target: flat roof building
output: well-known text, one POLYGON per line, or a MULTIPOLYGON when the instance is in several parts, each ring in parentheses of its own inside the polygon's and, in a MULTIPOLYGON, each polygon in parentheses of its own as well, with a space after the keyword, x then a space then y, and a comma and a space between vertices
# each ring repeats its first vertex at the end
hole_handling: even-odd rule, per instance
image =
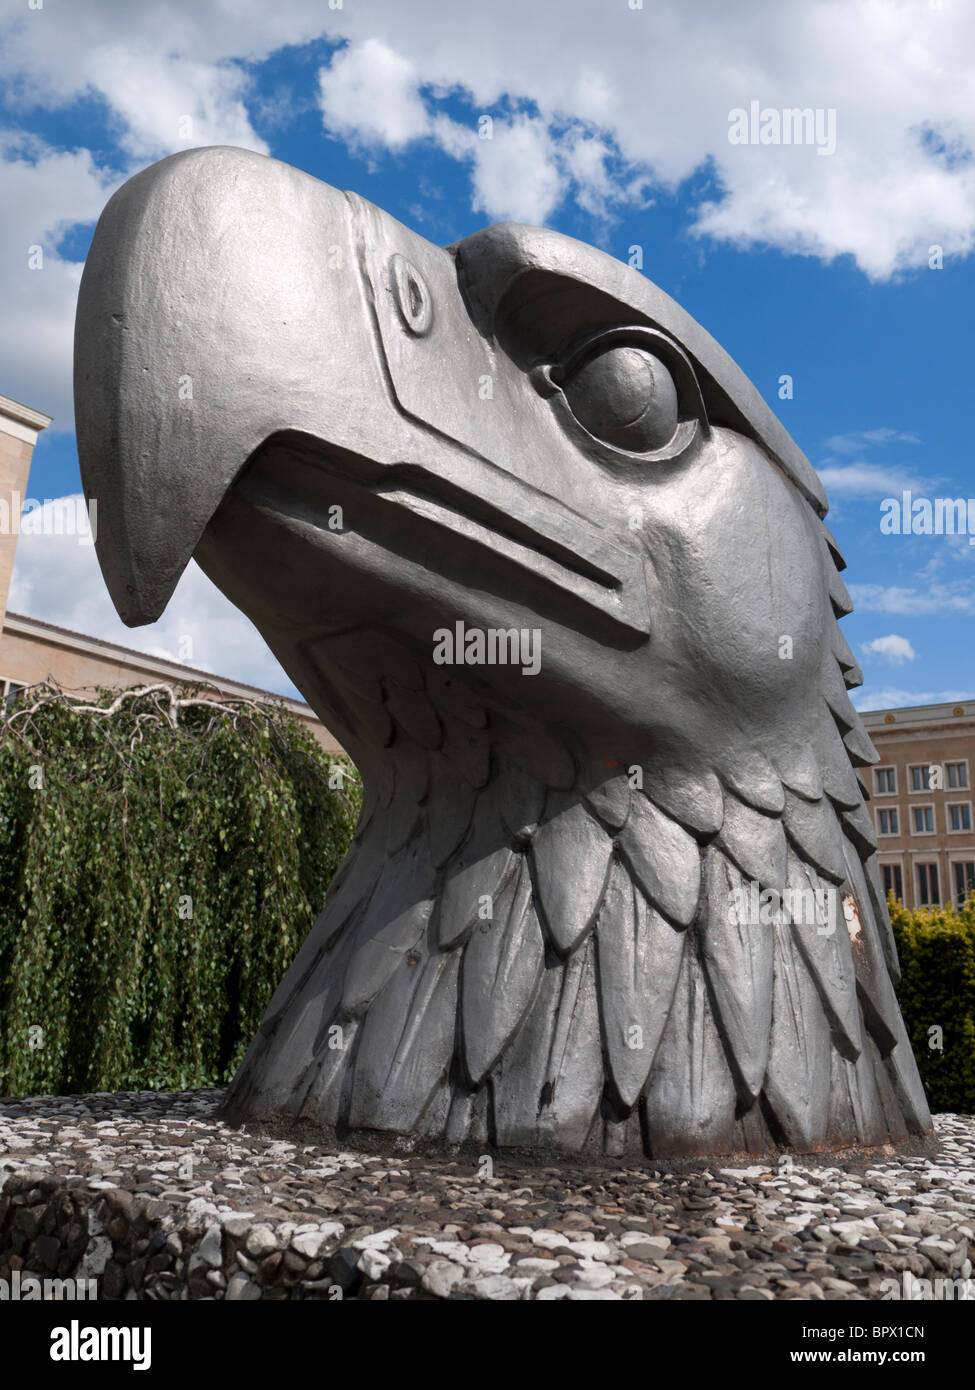
POLYGON ((862 713, 863 722, 882 759, 877 765, 864 771, 871 794, 870 806, 878 836, 878 857, 885 885, 910 908, 964 902, 975 887, 975 827, 972 786, 975 769, 975 699, 955 703, 907 707, 862 713))

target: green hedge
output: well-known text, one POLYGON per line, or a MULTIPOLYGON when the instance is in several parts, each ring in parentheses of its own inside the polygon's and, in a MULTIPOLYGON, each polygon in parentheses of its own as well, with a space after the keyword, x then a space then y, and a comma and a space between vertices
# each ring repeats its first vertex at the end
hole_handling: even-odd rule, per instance
POLYGON ((21 696, 0 723, 0 1095, 214 1086, 231 1078, 277 985, 321 907, 329 881, 348 846, 360 810, 360 784, 350 764, 325 754, 303 725, 283 708, 244 701, 221 703, 203 688, 152 687, 140 692, 102 692, 87 705, 46 685, 21 696))
POLYGON ((960 911, 950 907, 910 912, 892 898, 891 915, 903 975, 897 993, 932 1111, 975 1112, 975 895, 960 911))

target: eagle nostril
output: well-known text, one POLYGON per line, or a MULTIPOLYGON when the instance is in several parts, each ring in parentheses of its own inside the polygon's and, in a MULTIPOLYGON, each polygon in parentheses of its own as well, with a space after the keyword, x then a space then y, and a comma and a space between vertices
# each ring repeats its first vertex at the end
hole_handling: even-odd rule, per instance
POLYGON ((672 377, 664 363, 644 349, 633 345, 617 345, 587 358, 569 372, 561 384, 564 395, 576 418, 591 434, 613 445, 634 452, 646 452, 662 448, 671 441, 679 422, 678 394, 672 377))
POLYGON ((424 336, 432 326, 433 312, 432 301, 425 282, 416 267, 400 254, 395 254, 390 260, 390 271, 396 303, 403 323, 409 332, 417 336, 424 336))

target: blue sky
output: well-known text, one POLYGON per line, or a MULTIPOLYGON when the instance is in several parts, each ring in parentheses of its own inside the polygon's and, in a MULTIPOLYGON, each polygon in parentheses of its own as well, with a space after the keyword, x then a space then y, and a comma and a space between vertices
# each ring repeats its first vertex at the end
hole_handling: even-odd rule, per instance
MULTIPOLYGON (((961 3, 819 3, 723 5, 702 0, 690 17, 676 1, 527 0, 492 4, 278 3, 121 4, 121 0, 5 0, 0 6, 0 204, 5 208, 0 243, 0 391, 55 416, 35 451, 30 496, 45 500, 80 491, 70 400, 71 325, 80 270, 99 210, 121 180, 174 150, 215 143, 247 145, 363 195, 437 243, 449 243, 497 219, 544 223, 626 259, 640 246, 644 271, 707 327, 751 377, 824 478, 857 609, 843 627, 865 670, 861 708, 975 697, 975 547, 966 536, 882 535, 880 502, 909 488, 916 496, 975 498, 969 412, 975 282, 975 111, 969 99, 975 20, 961 3), (805 106, 835 113, 835 147, 730 144, 729 113, 756 101, 763 110, 805 106), (27 269, 29 246, 44 250, 43 270, 27 269), (792 376, 793 399, 779 399, 779 379, 792 376), (479 139, 479 119, 492 119, 492 140, 479 139)), ((291 689, 256 634, 194 568, 184 579, 169 611, 153 629, 126 630, 113 615, 90 550, 64 538, 22 535, 10 608, 152 651, 192 653, 192 664, 284 691, 291 689)))

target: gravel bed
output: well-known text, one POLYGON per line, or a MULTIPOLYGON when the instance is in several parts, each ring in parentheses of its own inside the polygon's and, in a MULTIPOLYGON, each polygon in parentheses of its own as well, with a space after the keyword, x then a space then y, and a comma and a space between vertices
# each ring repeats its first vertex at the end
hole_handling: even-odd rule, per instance
POLYGON ((98 1299, 232 1299, 721 1300, 975 1298, 971 1253, 975 1223, 975 1116, 939 1115, 933 1156, 885 1150, 856 1158, 783 1158, 777 1165, 644 1167, 520 1164, 508 1157, 485 1161, 357 1152, 284 1140, 229 1127, 215 1117, 221 1091, 180 1093, 145 1092, 0 1100, 0 1277, 25 1289, 29 1279, 95 1279, 98 1299))

